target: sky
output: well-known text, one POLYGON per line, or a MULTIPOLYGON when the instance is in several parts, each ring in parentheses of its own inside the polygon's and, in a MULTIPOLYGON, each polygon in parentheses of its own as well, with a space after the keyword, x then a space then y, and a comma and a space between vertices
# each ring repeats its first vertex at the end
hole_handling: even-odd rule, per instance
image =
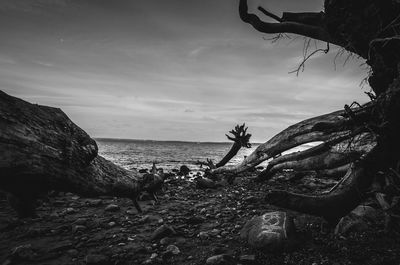
MULTIPOLYGON (((370 88, 359 86, 367 74, 362 60, 355 58, 346 61, 347 55, 337 56, 339 48, 331 45, 329 54, 317 54, 307 61, 303 72, 298 75, 289 72, 296 69, 303 57, 304 38, 293 35, 274 44, 268 39, 274 36, 262 34, 240 20, 238 13, 238 0, 0 0, 0 90, 33 103, 61 108, 75 123, 94 137, 165 140, 200 141, 226 141, 225 134, 237 124, 245 122, 252 137, 252 142, 264 142, 277 133, 292 124, 307 118, 340 109, 353 101, 364 102, 368 100, 364 93, 370 88)), ((256 8, 258 4, 278 14, 284 11, 322 11, 323 0, 268 0, 249 0, 250 10, 258 14, 256 8)), ((315 43, 320 47, 325 47, 325 43, 315 43)), ((313 41, 310 49, 315 49, 313 41)))

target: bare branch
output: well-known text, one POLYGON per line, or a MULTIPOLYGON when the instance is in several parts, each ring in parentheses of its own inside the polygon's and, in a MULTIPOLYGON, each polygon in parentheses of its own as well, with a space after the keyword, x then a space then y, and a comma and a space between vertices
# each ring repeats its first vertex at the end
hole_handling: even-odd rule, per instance
POLYGON ((296 22, 289 22, 285 21, 278 23, 270 23, 261 21, 257 15, 253 14, 249 14, 248 9, 247 0, 240 0, 239 9, 239 13, 242 20, 247 23, 251 25, 257 30, 264 33, 274 34, 275 33, 291 33, 300 35, 327 42, 335 44, 342 46, 337 40, 331 38, 328 32, 321 26, 317 26, 296 22))
POLYGON ((259 6, 258 9, 259 10, 267 16, 268 16, 278 21, 279 22, 283 22, 284 20, 276 15, 270 12, 263 8, 264 7, 259 6))

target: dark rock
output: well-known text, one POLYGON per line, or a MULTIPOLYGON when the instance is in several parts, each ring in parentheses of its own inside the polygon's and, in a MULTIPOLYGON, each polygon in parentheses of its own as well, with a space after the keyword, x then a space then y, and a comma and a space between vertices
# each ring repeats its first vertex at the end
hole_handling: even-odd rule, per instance
POLYGON ((188 217, 186 220, 187 223, 192 225, 197 224, 199 224, 204 222, 207 220, 204 217, 200 216, 190 216, 192 217, 188 217))
POLYGON ((232 256, 224 254, 219 255, 213 256, 207 259, 206 262, 207 265, 232 265, 237 264, 237 262, 232 256))
POLYGON ((86 230, 86 226, 80 225, 76 225, 72 227, 72 232, 75 233, 79 231, 83 231, 86 230))
POLYGON ((240 233, 240 237, 245 240, 246 240, 249 245, 257 249, 269 251, 277 251, 286 250, 295 246, 297 242, 294 223, 292 218, 288 216, 286 212, 270 212, 263 215, 255 217, 246 223, 240 233))
POLYGON ((105 211, 114 212, 119 211, 120 207, 118 205, 112 204, 110 204, 106 206, 105 211))
POLYGON ((176 255, 180 254, 180 250, 177 246, 173 245, 169 245, 168 247, 167 245, 166 252, 173 253, 171 254, 176 255))
POLYGON ((362 205, 360 205, 354 209, 351 213, 359 217, 364 218, 370 221, 373 221, 379 218, 379 213, 377 210, 370 206, 362 205))
POLYGON ((90 206, 99 206, 103 204, 103 201, 100 199, 88 199, 87 202, 90 206))
POLYGON ((349 215, 342 217, 337 225, 336 225, 334 233, 337 235, 340 235, 345 236, 353 232, 360 232, 368 230, 368 225, 365 219, 354 214, 350 213, 349 215))
POLYGON ((109 264, 109 260, 106 256, 98 254, 90 254, 86 256, 85 259, 86 264, 97 265, 105 265, 109 264))
POLYGON ((162 225, 154 231, 151 237, 151 240, 154 240, 161 239, 161 238, 176 234, 175 230, 171 227, 166 225, 162 225))
POLYGON ((141 174, 145 173, 148 173, 148 169, 139 169, 139 173, 143 173, 141 174))
POLYGON ((130 209, 125 212, 130 215, 134 215, 138 213, 137 210, 130 209))
POLYGON ((253 196, 249 196, 245 198, 244 197, 244 201, 248 203, 256 203, 260 201, 257 197, 253 196))
POLYGON ((371 206, 359 205, 350 213, 346 216, 342 217, 338 223, 335 228, 335 234, 344 236, 350 233, 355 232, 362 232, 367 230, 369 226, 369 222, 376 221, 379 217, 379 212, 371 206))
POLYGON ((180 175, 187 176, 191 170, 185 165, 183 165, 181 166, 179 171, 180 175))
POLYGON ((200 189, 214 189, 219 187, 221 185, 219 185, 211 179, 202 177, 198 177, 197 179, 196 177, 196 187, 200 189))
POLYGON ((37 257, 37 253, 33 249, 31 244, 24 244, 26 245, 21 245, 14 248, 12 251, 11 255, 13 259, 14 260, 33 261, 37 257))
POLYGON ((255 260, 256 260, 255 255, 241 255, 239 259, 241 263, 246 264, 254 264, 255 260))
POLYGON ((85 225, 87 221, 87 219, 85 218, 79 218, 73 222, 73 224, 78 225, 85 225))
POLYGON ((74 249, 71 249, 67 251, 68 255, 73 256, 71 257, 75 257, 79 255, 79 254, 78 250, 74 249))

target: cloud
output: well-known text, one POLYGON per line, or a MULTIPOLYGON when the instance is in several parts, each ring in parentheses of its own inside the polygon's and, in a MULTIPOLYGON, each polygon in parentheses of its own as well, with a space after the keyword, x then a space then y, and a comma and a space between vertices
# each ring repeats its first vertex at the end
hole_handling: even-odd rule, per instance
MULTIPOLYGON (((236 1, 153 0, 143 1, 115 0, 16 1, 6 0, 0 3, 0 88, 6 92, 35 103, 60 107, 78 124, 92 135, 100 137, 141 138, 205 141, 225 141, 224 134, 237 123, 247 123, 255 141, 265 141, 269 137, 293 123, 309 117, 339 109, 346 103, 364 99, 358 85, 364 75, 357 65, 361 62, 356 60, 334 70, 334 51, 327 55, 319 54, 307 61, 305 71, 298 76, 287 74, 296 67, 301 60, 303 41, 282 40, 279 44, 272 44, 238 17, 236 1)), ((320 10, 319 1, 280 1, 269 1, 267 7, 278 12, 285 9, 320 10)))

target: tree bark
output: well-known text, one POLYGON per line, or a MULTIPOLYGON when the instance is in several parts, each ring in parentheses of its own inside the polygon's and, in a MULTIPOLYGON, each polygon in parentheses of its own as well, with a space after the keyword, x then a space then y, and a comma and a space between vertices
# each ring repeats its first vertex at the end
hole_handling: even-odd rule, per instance
POLYGON ((69 119, 60 109, 32 104, 6 94, 0 90, 0 169, 1 173, 0 180, 0 189, 12 194, 23 202, 33 201, 40 194, 52 190, 73 192, 85 196, 110 195, 130 198, 134 200, 140 191, 140 181, 136 172, 126 170, 108 161, 97 154, 98 150, 96 142, 86 133, 69 119))

